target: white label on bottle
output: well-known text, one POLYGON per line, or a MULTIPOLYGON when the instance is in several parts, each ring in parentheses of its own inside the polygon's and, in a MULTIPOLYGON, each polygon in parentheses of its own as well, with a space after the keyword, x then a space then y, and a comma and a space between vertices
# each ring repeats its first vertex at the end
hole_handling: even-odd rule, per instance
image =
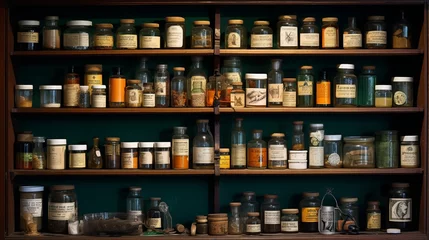
POLYGON ((408 166, 412 167, 413 166, 417 166, 418 164, 419 158, 418 160, 419 152, 419 147, 416 145, 404 145, 402 146, 401 147, 401 166, 408 166))
POLYGON ((43 32, 43 44, 44 48, 51 49, 59 49, 60 47, 60 34, 58 29, 45 29, 43 32))
POLYGON ((89 34, 87 33, 64 33, 63 35, 64 43, 64 47, 89 47, 89 34))
POLYGON ((389 221, 392 222, 411 222, 412 220, 412 199, 410 198, 389 198, 389 221))
POLYGON ((272 34, 251 34, 251 48, 272 48, 273 45, 272 34))
POLYGON ((241 77, 239 72, 226 72, 228 73, 224 73, 225 78, 231 83, 236 82, 241 82, 241 77))
POLYGON ((117 37, 117 48, 136 49, 137 47, 137 35, 133 34, 118 34, 117 37))
POLYGON ((281 221, 281 231, 284 232, 298 232, 298 221, 281 221))
POLYGON ((360 34, 343 34, 343 47, 346 48, 361 48, 362 46, 362 35, 360 34))
POLYGON ((139 161, 140 165, 144 164, 145 165, 149 165, 153 164, 153 156, 152 152, 148 151, 144 151, 146 152, 140 152, 140 157, 139 161))
POLYGON ((170 164, 170 156, 169 151, 155 151, 155 164, 170 164))
POLYGON ((269 84, 268 87, 268 101, 269 103, 278 102, 282 102, 283 100, 283 84, 269 84))
POLYGON ((309 96, 313 95, 313 82, 311 81, 298 81, 298 96, 309 96))
POLYGON ((228 48, 240 48, 241 46, 241 38, 240 34, 235 32, 232 32, 228 34, 227 44, 228 42, 228 48))
POLYGON ((245 107, 245 96, 244 92, 240 93, 232 93, 232 91, 230 96, 231 100, 231 107, 236 108, 241 108, 245 107))
POLYGON ((204 92, 200 92, 198 93, 192 93, 191 96, 191 106, 194 107, 204 107, 205 105, 205 94, 204 92))
POLYGON ((246 166, 246 144, 232 144, 231 147, 231 166, 246 166))
POLYGON ((283 106, 286 107, 296 107, 296 94, 295 90, 294 92, 289 91, 285 91, 283 94, 283 106))
POLYGON ((214 148, 212 147, 193 147, 193 157, 194 163, 203 164, 210 164, 214 163, 214 148))
POLYGON ((352 84, 336 84, 336 90, 335 92, 336 98, 356 98, 356 85, 352 84))
POLYGON ((152 49, 156 49, 160 48, 160 36, 143 36, 141 37, 140 38, 140 48, 152 49))
POLYGON ((280 211, 264 211, 264 224, 280 224, 280 211))
POLYGON ((48 219, 51 220, 63 221, 72 220, 76 217, 76 213, 75 202, 67 203, 54 203, 50 202, 48 205, 48 219))
POLYGON ((338 32, 336 28, 334 27, 326 27, 323 33, 324 34, 323 38, 324 38, 323 46, 322 47, 334 48, 337 47, 338 38, 337 34, 338 32))
POLYGON ((92 95, 91 106, 94 108, 106 108, 106 95, 94 95, 94 94, 92 95))
POLYGON ((97 149, 95 153, 97 157, 101 157, 101 152, 98 150, 97 149))
POLYGON ((79 84, 66 84, 63 86, 64 90, 64 106, 69 107, 74 107, 78 106, 79 102, 78 103, 79 98, 80 86, 79 84))
POLYGON ((155 85, 155 95, 158 96, 166 96, 167 94, 166 82, 156 82, 155 85))
POLYGON ((339 163, 341 162, 341 158, 339 154, 335 153, 331 153, 328 157, 328 160, 329 166, 338 167, 339 163))
POLYGON ((127 212, 128 214, 133 215, 142 215, 142 211, 136 210, 131 210, 127 212))
POLYGON ((319 47, 320 45, 320 40, 319 33, 301 33, 300 36, 300 46, 303 47, 319 47))
POLYGON ((386 44, 387 42, 387 32, 385 31, 368 31, 366 35, 366 44, 386 44))
POLYGON ((177 25, 173 25, 173 26, 168 27, 166 35, 167 37, 166 44, 167 48, 179 48, 183 47, 183 37, 184 39, 183 29, 182 27, 177 25))
POLYGON ((141 104, 142 100, 142 92, 141 90, 133 89, 131 90, 127 90, 126 93, 126 101, 131 104, 141 104))
POLYGON ((143 107, 155 107, 155 94, 150 94, 147 93, 143 94, 143 107))
POLYGON ((149 225, 149 227, 154 228, 161 228, 162 224, 161 226, 161 218, 150 218, 148 219, 149 225))
POLYGON ((194 88, 193 85, 194 87, 194 82, 199 82, 201 83, 201 87, 204 93, 206 90, 206 85, 207 81, 205 77, 203 76, 192 76, 191 79, 191 93, 194 88))
POLYGON ((125 169, 130 169, 134 168, 134 154, 132 153, 128 153, 122 152, 121 155, 122 168, 125 169))
POLYGON ((17 35, 17 42, 20 43, 38 43, 39 41, 39 33, 37 32, 18 32, 17 35))
POLYGON ((266 106, 267 99, 266 96, 266 88, 246 88, 246 106, 266 106))
POLYGON ((29 213, 33 215, 33 217, 42 217, 42 212, 43 214, 42 207, 43 199, 41 198, 37 198, 35 199, 21 199, 20 202, 20 216, 23 216, 24 213, 29 213))
POLYGON ((261 224, 246 224, 246 232, 251 233, 260 233, 261 231, 261 224))
POLYGON ((70 153, 69 156, 69 168, 85 168, 86 166, 86 154, 84 153, 70 153))
POLYGON ((189 154, 189 139, 173 139, 172 142, 172 155, 175 156, 188 156, 189 154))
POLYGON ((323 167, 324 165, 324 147, 309 147, 309 166, 316 167, 323 167))
POLYGON ((56 170, 60 170, 65 168, 65 155, 66 147, 64 146, 48 146, 47 155, 48 164, 47 165, 48 169, 56 170))
POLYGON ((287 160, 287 147, 286 149, 285 145, 270 145, 268 151, 268 161, 283 160, 287 160))
POLYGON ((298 29, 297 27, 289 26, 282 26, 280 29, 280 47, 297 47, 298 45, 298 29))

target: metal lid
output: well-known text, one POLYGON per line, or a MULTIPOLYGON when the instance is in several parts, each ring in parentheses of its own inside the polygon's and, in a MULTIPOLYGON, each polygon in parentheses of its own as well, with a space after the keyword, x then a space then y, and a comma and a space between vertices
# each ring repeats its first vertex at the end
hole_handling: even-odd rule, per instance
POLYGON ((418 140, 418 136, 416 135, 410 135, 408 136, 403 136, 401 137, 401 141, 407 142, 411 142, 413 141, 417 142, 418 140))
POLYGON ((374 142, 375 138, 374 137, 366 136, 347 136, 349 137, 344 137, 344 141, 347 142, 357 143, 358 142, 374 142))
POLYGON ((282 213, 289 214, 298 214, 299 212, 299 210, 297 209, 282 209, 282 213))
POLYGON ((354 64, 339 64, 338 67, 338 69, 346 69, 353 70, 354 68, 354 64))
POLYGON ((324 138, 324 140, 329 141, 340 141, 342 137, 342 135, 325 135, 324 138))
POLYGON ((40 24, 40 22, 36 20, 22 20, 18 22, 18 25, 35 26, 39 26, 40 24))
POLYGON ((139 148, 153 148, 155 143, 153 142, 139 142, 139 148))
POLYGON ((299 69, 304 70, 311 70, 314 68, 311 66, 301 66, 301 68, 299 69))
POLYGON ((35 142, 40 143, 44 143, 45 141, 45 137, 33 137, 33 142, 34 142, 37 143, 35 142))
POLYGON ((54 21, 60 20, 59 19, 59 17, 57 16, 47 16, 46 15, 45 20, 54 21))
POLYGON ((167 148, 171 147, 171 142, 155 142, 155 148, 167 148))
POLYGON ((85 92, 87 92, 89 88, 89 86, 87 86, 83 85, 85 86, 80 86, 80 91, 85 92))
POLYGON ((210 25, 210 21, 204 20, 196 20, 198 21, 194 21, 194 25, 210 25))
POLYGON ((129 190, 132 191, 140 191, 143 189, 141 187, 137 187, 133 186, 134 187, 129 187, 129 190))
POLYGON ((44 186, 20 186, 19 191, 22 192, 43 192, 44 190, 44 186))
POLYGON ((392 81, 395 82, 413 82, 413 78, 411 77, 393 77, 392 81))
POLYGON ((397 188, 408 188, 410 186, 409 183, 392 183, 392 187, 397 188))
POLYGON ((184 73, 185 69, 184 67, 174 67, 173 70, 176 71, 183 71, 184 73))
POLYGON ((159 24, 157 23, 144 23, 140 25, 144 28, 159 28, 159 24))
POLYGON ((324 17, 326 18, 322 18, 322 22, 338 22, 338 18, 336 17, 324 17))
POLYGON ((100 64, 89 64, 85 65, 85 71, 88 72, 93 71, 97 71, 101 72, 102 70, 102 65, 100 64))
POLYGON ((255 73, 246 73, 245 76, 246 79, 258 79, 256 80, 263 79, 267 79, 267 74, 255 73))
POLYGON ((39 85, 39 90, 62 90, 62 86, 60 85, 41 85, 40 87, 39 85))
POLYGON ((94 85, 93 84, 92 89, 106 89, 106 85, 94 85))
POLYGON ((296 82, 296 78, 283 78, 283 82, 296 82))
POLYGON ((267 194, 263 196, 265 197, 263 198, 270 199, 276 199, 279 197, 276 195, 267 194))
POLYGON ((66 25, 69 26, 92 26, 92 21, 84 20, 71 20, 73 21, 68 21, 66 25))
POLYGON ((319 192, 303 192, 303 196, 306 197, 318 197, 320 195, 319 192))
POLYGON ((307 17, 303 19, 303 22, 314 22, 317 20, 313 17, 307 17))
POLYGON ((98 28, 103 28, 112 29, 113 27, 113 25, 109 23, 101 23, 99 24, 95 24, 95 27, 98 28))
POLYGON ((261 26, 268 26, 269 25, 269 21, 254 21, 254 25, 261 26))
POLYGON ((345 203, 353 203, 358 201, 358 198, 350 198, 344 197, 340 199, 340 202, 345 203))
POLYGON ((185 18, 176 16, 168 16, 170 17, 166 17, 165 20, 167 22, 172 22, 181 23, 185 22, 185 18))
POLYGON ((286 135, 283 133, 275 133, 271 134, 271 137, 283 137, 286 135))
POLYGON ((291 19, 296 20, 297 18, 297 16, 295 15, 282 15, 281 17, 280 15, 278 19, 281 20, 286 20, 291 19))
POLYGON ((228 22, 228 24, 231 24, 240 25, 244 23, 243 20, 239 19, 230 19, 228 22))
POLYGON ((138 148, 138 142, 121 142, 121 148, 138 148))
POLYGON ((17 90, 33 90, 33 85, 16 85, 15 88, 17 90))
POLYGON ((392 85, 376 85, 375 88, 375 90, 383 90, 387 91, 392 90, 392 85))
POLYGON ((65 139, 47 139, 47 145, 65 145, 67 144, 67 140, 65 139))
POLYGON ((74 190, 75 188, 75 186, 73 185, 54 185, 52 186, 51 187, 51 191, 59 191, 70 190, 74 190))
POLYGON ((228 148, 221 148, 219 149, 220 153, 229 153, 230 151, 230 149, 228 148))
POLYGON ((86 151, 87 149, 87 145, 83 145, 84 144, 80 145, 68 145, 68 150, 71 151, 86 151))
POLYGON ((167 69, 168 67, 168 65, 166 64, 159 64, 155 67, 158 69, 167 69))
POLYGON ((120 19, 120 23, 123 24, 134 24, 135 22, 135 20, 133 19, 120 19))
POLYGON ((368 20, 375 21, 381 21, 385 20, 385 17, 383 16, 370 16, 369 15, 368 20))
POLYGON ((161 198, 159 197, 151 197, 150 200, 153 201, 161 201, 161 198))
POLYGON ((241 202, 232 202, 231 201, 230 206, 236 207, 241 206, 241 202))
POLYGON ((257 217, 261 214, 258 212, 248 212, 248 216, 253 217, 257 217))

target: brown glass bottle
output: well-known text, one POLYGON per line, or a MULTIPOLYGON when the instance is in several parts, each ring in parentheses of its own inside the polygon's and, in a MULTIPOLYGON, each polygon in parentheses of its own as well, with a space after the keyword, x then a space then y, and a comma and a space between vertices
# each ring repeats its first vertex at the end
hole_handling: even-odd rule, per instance
POLYGON ((302 232, 318 232, 318 213, 321 203, 318 197, 319 197, 319 193, 317 192, 304 192, 303 194, 303 198, 300 203, 301 220, 301 224, 299 228, 301 233, 302 232))
POLYGON ((161 198, 155 197, 151 197, 153 198, 150 198, 151 203, 150 204, 150 209, 148 210, 147 217, 147 221, 146 226, 152 229, 163 229, 162 218, 163 218, 162 214, 163 215, 159 208, 159 203, 161 202, 161 198))
POLYGON ((99 139, 100 138, 96 137, 94 138, 93 139, 93 148, 91 149, 89 153, 88 164, 88 168, 93 169, 99 169, 103 168, 103 162, 100 149, 99 146, 99 139))
POLYGON ((281 220, 280 206, 277 195, 265 195, 263 204, 261 206, 261 216, 262 228, 262 232, 267 233, 279 233, 281 230, 281 223, 280 218, 281 220))

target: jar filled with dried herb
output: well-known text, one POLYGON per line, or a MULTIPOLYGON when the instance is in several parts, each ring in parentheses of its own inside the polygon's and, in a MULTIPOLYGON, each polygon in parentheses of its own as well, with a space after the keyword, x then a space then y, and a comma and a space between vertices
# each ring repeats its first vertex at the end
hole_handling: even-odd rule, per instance
POLYGON ((72 185, 55 185, 51 187, 51 191, 49 195, 48 210, 48 230, 50 233, 67 234, 68 232, 68 221, 72 221, 77 220, 78 214, 78 207, 77 198, 75 192, 75 187, 72 185))
POLYGON ((304 142, 303 123, 305 123, 302 121, 295 121, 294 123, 293 121, 294 130, 293 128, 292 146, 292 150, 303 150, 305 149, 304 142))
POLYGON ((45 25, 43 28, 43 48, 46 49, 53 50, 57 50, 61 48, 61 39, 60 35, 59 18, 58 16, 46 16, 45 19, 45 25))
POLYGON ((121 145, 121 163, 122 169, 137 169, 138 167, 138 142, 122 142, 121 145))
POLYGON ((394 25, 392 38, 393 46, 394 49, 407 49, 412 48, 411 37, 412 35, 410 31, 411 27, 409 22, 405 19, 404 12, 405 11, 401 11, 401 20, 394 25))
POLYGON ((121 155, 120 142, 120 138, 116 137, 106 137, 105 140, 105 168, 110 169, 117 169, 121 168, 121 155))
POLYGON ((382 131, 376 132, 376 144, 375 148, 376 158, 376 168, 397 168, 399 165, 399 144, 397 131, 393 131, 387 130, 389 131, 382 131))
POLYGON ((15 168, 18 169, 24 169, 29 170, 33 169, 32 163, 32 159, 33 143, 32 145, 33 138, 33 134, 30 132, 26 132, 18 134, 17 135, 15 146, 15 168))
POLYGON ((82 169, 86 168, 86 157, 87 145, 85 144, 80 144, 78 145, 68 145, 69 159, 69 169, 82 169))
POLYGON ((201 49, 206 48, 212 48, 212 30, 210 27, 210 21, 194 21, 194 25, 192 29, 192 33, 191 38, 192 42, 191 43, 191 48, 197 48, 201 49))
POLYGON ((116 37, 116 48, 119 49, 137 49, 137 34, 136 30, 134 26, 135 20, 133 19, 121 19, 120 22, 120 26, 117 30, 116 37))
POLYGON ((93 169, 99 169, 103 168, 103 160, 101 154, 101 152, 99 146, 99 139, 100 138, 96 137, 94 138, 93 139, 93 146, 89 153, 88 164, 88 168, 93 169))
POLYGON ((239 202, 231 202, 230 205, 231 213, 228 220, 228 234, 231 235, 239 235, 243 233, 243 229, 242 224, 240 217, 240 209, 241 203, 239 202))
POLYGON ((33 169, 45 169, 46 167, 46 154, 44 148, 45 138, 43 137, 33 137, 33 141, 34 145, 32 157, 32 163, 33 169))
POLYGON ((174 107, 186 107, 187 105, 187 92, 186 88, 187 88, 186 78, 184 74, 186 68, 182 67, 176 67, 174 68, 173 69, 174 73, 174 77, 171 81, 171 106, 174 107))
POLYGON ((27 213, 32 215, 34 223, 37 225, 37 229, 39 232, 42 228, 43 206, 43 196, 44 186, 22 186, 19 188, 20 194, 20 230, 24 231, 28 230, 27 229, 26 223, 23 217, 23 215, 27 213))

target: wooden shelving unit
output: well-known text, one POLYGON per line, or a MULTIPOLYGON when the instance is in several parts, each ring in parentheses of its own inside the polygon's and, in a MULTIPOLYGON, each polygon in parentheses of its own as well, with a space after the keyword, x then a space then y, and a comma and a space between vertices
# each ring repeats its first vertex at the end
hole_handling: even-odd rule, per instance
POLYGON ((260 170, 242 169, 244 170, 236 169, 221 169, 220 172, 221 175, 413 175, 417 174, 418 175, 423 174, 424 170, 420 168, 411 168, 379 169, 352 169, 340 168, 338 169, 314 169, 296 170, 290 169, 278 170, 272 169, 264 170, 260 170))
POLYGON ((334 49, 330 50, 326 49, 317 49, 313 50, 303 49, 293 49, 291 50, 275 49, 220 49, 220 56, 360 56, 364 57, 373 56, 408 56, 423 55, 423 49, 356 49, 352 50, 342 49, 334 49))
POLYGON ((206 56, 215 54, 213 49, 152 49, 148 50, 142 49, 137 49, 135 50, 84 50, 80 51, 70 50, 63 50, 41 51, 15 51, 11 53, 11 56, 18 57, 62 57, 85 56, 119 56, 117 57, 126 56, 206 56))

